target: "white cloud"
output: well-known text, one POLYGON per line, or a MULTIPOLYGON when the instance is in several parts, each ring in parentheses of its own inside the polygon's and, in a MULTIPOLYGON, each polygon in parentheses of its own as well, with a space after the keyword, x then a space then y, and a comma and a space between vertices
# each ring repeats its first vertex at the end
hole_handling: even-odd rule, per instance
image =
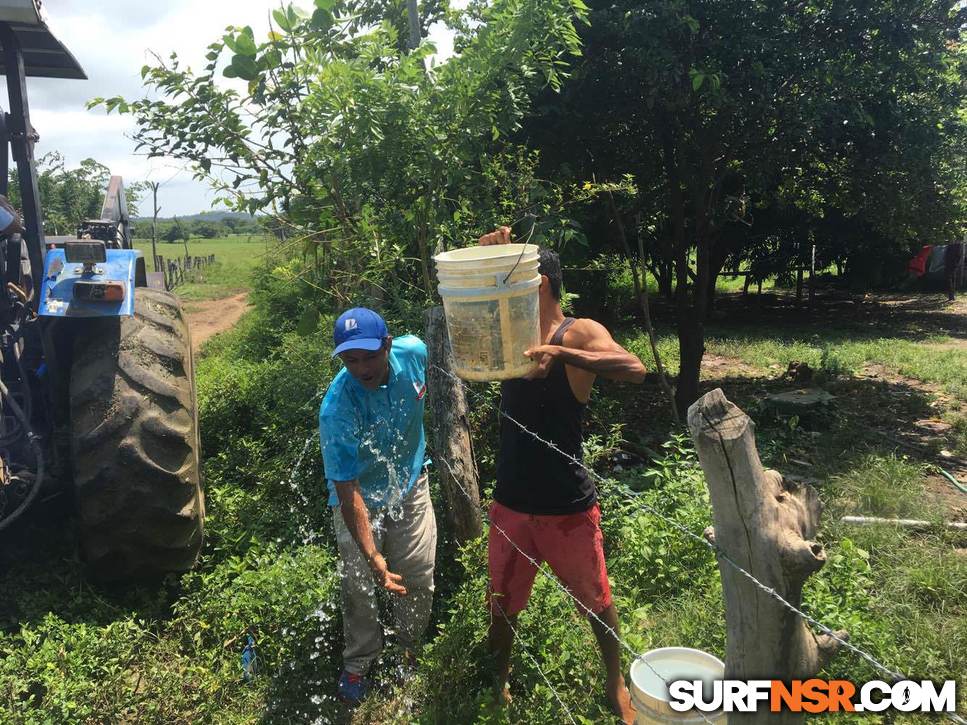
MULTIPOLYGON (((95 158, 129 181, 149 179, 166 182, 159 195, 164 214, 190 214, 210 207, 214 196, 206 184, 194 181, 186 170, 172 178, 179 168, 175 161, 135 156, 135 144, 129 137, 135 127, 130 117, 107 116, 103 109, 86 110, 85 104, 90 98, 115 96, 139 97, 144 94, 139 73, 143 65, 151 61, 152 50, 165 58, 174 50, 183 63, 199 69, 205 62, 206 46, 221 37, 227 25, 251 25, 259 38, 268 33, 270 11, 279 4, 271 0, 163 0, 159 2, 120 0, 45 0, 50 29, 69 48, 88 75, 87 81, 28 78, 28 94, 32 122, 41 137, 34 151, 38 157, 54 149, 64 155, 68 165, 75 165, 85 158, 95 158)), ((9 111, 5 84, 0 82, 0 105, 9 111)))
MULTIPOLYGON (((135 155, 135 144, 129 137, 135 127, 130 117, 106 116, 103 109, 86 110, 85 103, 92 98, 120 95, 131 99, 144 96, 140 74, 141 66, 152 61, 152 51, 165 58, 175 51, 183 65, 199 68, 205 64, 206 46, 221 37, 227 25, 251 25, 258 39, 268 33, 270 11, 281 4, 276 0, 44 0, 51 30, 71 51, 89 76, 87 81, 28 78, 28 92, 32 122, 41 137, 35 151, 38 157, 55 150, 63 154, 68 165, 75 165, 85 158, 94 158, 131 181, 149 179, 166 183, 158 194, 165 214, 191 214, 211 207, 213 194, 206 184, 192 180, 190 171, 183 171, 173 178, 179 167, 173 160, 151 159, 135 155)), ((440 23, 430 29, 429 38, 436 44, 440 60, 452 55, 452 37, 440 23)), ((0 82, 0 104, 8 111, 5 83, 0 82)))

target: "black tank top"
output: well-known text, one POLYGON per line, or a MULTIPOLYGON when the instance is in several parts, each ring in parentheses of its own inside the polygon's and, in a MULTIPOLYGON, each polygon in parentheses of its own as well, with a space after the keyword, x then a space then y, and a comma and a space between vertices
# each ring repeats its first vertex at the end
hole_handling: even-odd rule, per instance
MULTIPOLYGON (((596 489, 586 471, 502 415, 500 421, 500 446, 497 465, 497 479, 494 497, 501 504, 521 513, 548 515, 577 513, 589 509, 596 502, 596 489)), ((582 457, 582 424, 585 405, 576 399, 568 381, 564 362, 555 359, 546 378, 534 380, 515 379, 503 382, 501 388, 501 410, 534 433, 580 461, 582 457)), ((561 345, 565 331, 575 322, 574 318, 565 318, 550 341, 551 345, 561 345)))

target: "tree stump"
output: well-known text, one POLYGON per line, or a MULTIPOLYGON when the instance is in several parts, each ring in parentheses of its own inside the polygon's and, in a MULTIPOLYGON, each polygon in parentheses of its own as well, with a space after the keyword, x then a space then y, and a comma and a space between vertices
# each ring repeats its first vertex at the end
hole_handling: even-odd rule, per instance
POLYGON ((426 312, 426 342, 428 349, 428 369, 427 374, 428 400, 434 425, 431 431, 432 454, 439 470, 448 513, 458 542, 463 543, 481 535, 482 529, 478 474, 473 454, 466 398, 462 384, 458 379, 452 378, 454 365, 443 308, 437 305, 426 312))
MULTIPOLYGON (((786 480, 777 471, 763 470, 754 441, 754 423, 717 388, 701 398, 688 409, 688 425, 707 479, 712 505, 714 526, 705 534, 731 559, 794 606, 801 609, 802 588, 807 578, 823 566, 827 558, 822 545, 814 541, 822 508, 817 493, 810 485, 786 480)), ((725 602, 727 629, 725 678, 790 680, 808 678, 816 674, 840 647, 839 643, 828 635, 816 635, 802 619, 721 558, 719 564, 725 602)), ((744 721, 801 722, 802 715, 788 712, 775 714, 766 711, 730 718, 744 721)), ((836 632, 843 639, 846 632, 836 632)))

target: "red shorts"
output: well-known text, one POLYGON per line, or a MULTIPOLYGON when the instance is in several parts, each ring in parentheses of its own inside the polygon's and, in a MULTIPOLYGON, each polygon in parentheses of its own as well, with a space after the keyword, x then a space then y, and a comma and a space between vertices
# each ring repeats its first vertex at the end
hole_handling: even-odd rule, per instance
POLYGON ((490 530, 488 548, 490 586, 488 597, 492 614, 502 611, 510 617, 525 609, 538 570, 525 554, 538 563, 546 562, 561 582, 580 603, 579 609, 584 616, 590 611, 596 615, 611 605, 612 601, 603 548, 603 537, 600 527, 600 509, 597 503, 586 511, 563 515, 535 515, 520 513, 495 502, 490 507, 490 530))

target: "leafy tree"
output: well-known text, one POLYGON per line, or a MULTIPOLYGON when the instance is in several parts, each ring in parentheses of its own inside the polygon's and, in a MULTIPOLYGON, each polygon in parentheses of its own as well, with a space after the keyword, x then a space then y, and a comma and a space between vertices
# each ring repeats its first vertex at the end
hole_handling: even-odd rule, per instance
MULTIPOLYGON (((409 48, 409 23, 406 0, 350 0, 345 4, 346 14, 352 19, 349 28, 351 32, 356 32, 385 22, 393 31, 397 50, 402 53, 409 48)), ((449 0, 424 0, 418 3, 418 13, 421 37, 426 37, 430 27, 436 22, 445 20, 449 12, 449 0)), ((317 3, 317 8, 324 10, 331 10, 335 3, 317 3)))
POLYGON ((621 215, 633 249, 640 234, 649 266, 676 305, 681 364, 677 396, 680 410, 696 399, 706 317, 717 276, 726 264, 736 265, 756 249, 772 249, 785 264, 804 256, 814 240, 822 243, 828 257, 842 259, 846 250, 859 255, 888 244, 906 248, 916 239, 943 238, 964 219, 965 160, 963 6, 952 1, 876 0, 860 7, 823 0, 748 3, 731 0, 713 3, 667 0, 644 4, 627 0, 593 0, 589 25, 581 30, 586 52, 560 97, 547 94, 521 136, 542 150, 549 173, 566 180, 634 178, 636 192, 618 198, 611 216, 621 215), (792 231, 792 244, 780 241, 792 231))
MULTIPOLYGON (((512 207, 496 209, 480 201, 488 170, 530 106, 530 96, 543 86, 559 87, 566 59, 579 51, 575 25, 585 10, 580 0, 503 0, 471 9, 463 19, 460 54, 428 73, 424 65, 433 48, 426 42, 413 52, 402 52, 392 21, 362 28, 353 9, 364 5, 318 0, 311 16, 290 5, 272 12, 276 28, 265 41, 257 41, 250 27, 234 27, 209 47, 208 64, 199 75, 182 67, 176 55, 141 70, 147 86, 159 92, 160 100, 95 99, 92 103, 136 116, 138 144, 151 154, 170 155, 193 162, 200 177, 208 178, 240 211, 266 211, 286 221, 290 243, 322 249, 320 277, 339 298, 358 295, 363 278, 383 288, 395 282, 409 290, 418 281, 426 294, 432 288, 428 260, 433 249, 476 236, 485 227, 505 218, 512 207), (248 82, 242 92, 219 83, 221 75, 248 82)), ((517 196, 519 211, 532 203, 525 188, 517 196)), ((503 166, 520 157, 512 153, 498 162, 503 166)))
POLYGON ((230 234, 238 233, 240 229, 245 223, 240 220, 232 216, 228 216, 223 219, 222 223, 226 228, 230 234))
POLYGON ((194 223, 193 228, 193 233, 198 236, 205 238, 216 238, 222 231, 219 224, 204 220, 199 220, 194 223))
POLYGON ((186 257, 188 253, 187 243, 191 236, 191 231, 190 227, 177 217, 174 217, 173 221, 164 231, 162 237, 165 241, 172 243, 182 240, 185 243, 186 257))
MULTIPOLYGON (((75 169, 67 169, 62 155, 57 151, 46 154, 37 161, 38 183, 45 233, 52 235, 73 235, 81 223, 86 220, 99 218, 110 176, 110 169, 93 159, 84 159, 75 169)), ((137 215, 137 204, 143 192, 143 184, 133 183, 125 186, 129 215, 137 215)), ((15 167, 9 171, 9 199, 18 208, 21 202, 19 180, 15 167)))

